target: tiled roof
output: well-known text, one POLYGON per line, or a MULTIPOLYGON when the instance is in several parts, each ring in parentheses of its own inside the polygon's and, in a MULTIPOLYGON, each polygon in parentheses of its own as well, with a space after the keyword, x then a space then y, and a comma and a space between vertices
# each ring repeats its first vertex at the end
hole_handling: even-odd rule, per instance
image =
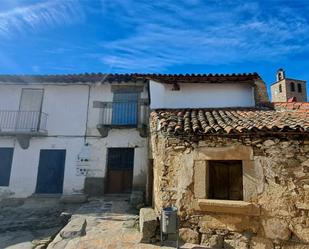
POLYGON ((309 113, 309 102, 274 102, 273 105, 276 110, 297 110, 299 112, 305 112, 309 113))
POLYGON ((95 73, 85 73, 83 74, 74 74, 52 75, 0 75, 0 82, 15 83, 84 83, 88 82, 92 83, 101 82, 124 82, 140 80, 145 81, 149 79, 165 83, 196 83, 200 82, 205 83, 220 83, 239 82, 252 83, 255 79, 260 78, 257 73, 241 74, 173 74, 140 74, 136 73, 128 74, 117 74, 95 73))
POLYGON ((290 112, 284 111, 253 109, 235 108, 223 108, 221 109, 201 109, 179 110, 156 110, 151 113, 152 118, 159 121, 160 125, 160 130, 166 132, 173 134, 194 134, 198 135, 207 134, 239 134, 248 133, 271 132, 309 132, 309 113, 298 112, 296 111, 290 112))
POLYGON ((52 75, 0 75, 0 82, 17 83, 86 83, 109 82, 114 82, 112 81, 121 82, 126 82, 139 79, 146 80, 142 78, 138 77, 138 75, 128 74, 114 74, 92 73, 88 74, 87 72, 83 74, 74 74, 52 75))
POLYGON ((144 77, 160 82, 169 84, 180 83, 236 83, 234 82, 241 83, 254 83, 255 79, 260 79, 260 76, 256 73, 251 73, 247 74, 246 73, 242 74, 189 74, 181 75, 183 74, 177 75, 168 75, 152 74, 144 75, 144 77))

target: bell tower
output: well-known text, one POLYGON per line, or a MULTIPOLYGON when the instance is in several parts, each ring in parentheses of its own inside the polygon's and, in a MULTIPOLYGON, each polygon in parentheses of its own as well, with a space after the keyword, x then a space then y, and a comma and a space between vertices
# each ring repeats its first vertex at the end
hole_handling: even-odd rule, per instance
POLYGON ((294 101, 301 102, 307 102, 306 81, 288 78, 286 78, 284 69, 279 69, 276 74, 276 82, 271 85, 271 96, 272 102, 288 102, 288 101, 293 99, 294 101))
POLYGON ((277 72, 276 76, 277 82, 281 81, 281 80, 285 79, 285 71, 284 70, 280 68, 281 69, 277 70, 277 72))

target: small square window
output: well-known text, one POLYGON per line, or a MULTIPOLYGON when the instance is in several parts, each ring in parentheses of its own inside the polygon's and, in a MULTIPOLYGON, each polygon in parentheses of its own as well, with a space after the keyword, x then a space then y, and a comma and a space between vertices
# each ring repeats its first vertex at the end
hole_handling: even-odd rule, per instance
POLYGON ((231 161, 227 160, 221 161, 209 161, 209 172, 208 199, 235 200, 243 200, 243 178, 242 165, 242 161, 236 160, 231 161))

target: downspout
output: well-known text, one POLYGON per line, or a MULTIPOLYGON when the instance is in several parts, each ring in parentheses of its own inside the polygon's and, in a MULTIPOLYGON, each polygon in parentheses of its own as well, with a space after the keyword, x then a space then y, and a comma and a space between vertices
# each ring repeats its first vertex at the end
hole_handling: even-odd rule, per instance
POLYGON ((147 82, 147 86, 148 90, 147 88, 148 99, 149 109, 150 109, 151 100, 150 87, 150 79, 148 79, 147 82))
POLYGON ((88 96, 87 105, 86 120, 85 130, 84 137, 84 144, 86 144, 87 140, 87 136, 88 120, 89 115, 90 99, 90 93, 91 87, 89 83, 88 85, 88 96))

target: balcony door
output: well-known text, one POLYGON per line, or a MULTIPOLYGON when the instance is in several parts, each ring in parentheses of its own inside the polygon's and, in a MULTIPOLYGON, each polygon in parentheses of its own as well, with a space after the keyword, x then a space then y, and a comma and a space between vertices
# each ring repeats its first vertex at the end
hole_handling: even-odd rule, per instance
POLYGON ((112 125, 135 126, 137 125, 138 119, 138 98, 139 94, 135 92, 125 93, 127 92, 120 92, 118 93, 114 93, 114 97, 112 109, 112 125))
POLYGON ((41 112, 43 96, 43 89, 22 89, 22 91, 18 116, 17 118, 16 129, 20 130, 29 131, 38 131, 40 126, 41 112))

